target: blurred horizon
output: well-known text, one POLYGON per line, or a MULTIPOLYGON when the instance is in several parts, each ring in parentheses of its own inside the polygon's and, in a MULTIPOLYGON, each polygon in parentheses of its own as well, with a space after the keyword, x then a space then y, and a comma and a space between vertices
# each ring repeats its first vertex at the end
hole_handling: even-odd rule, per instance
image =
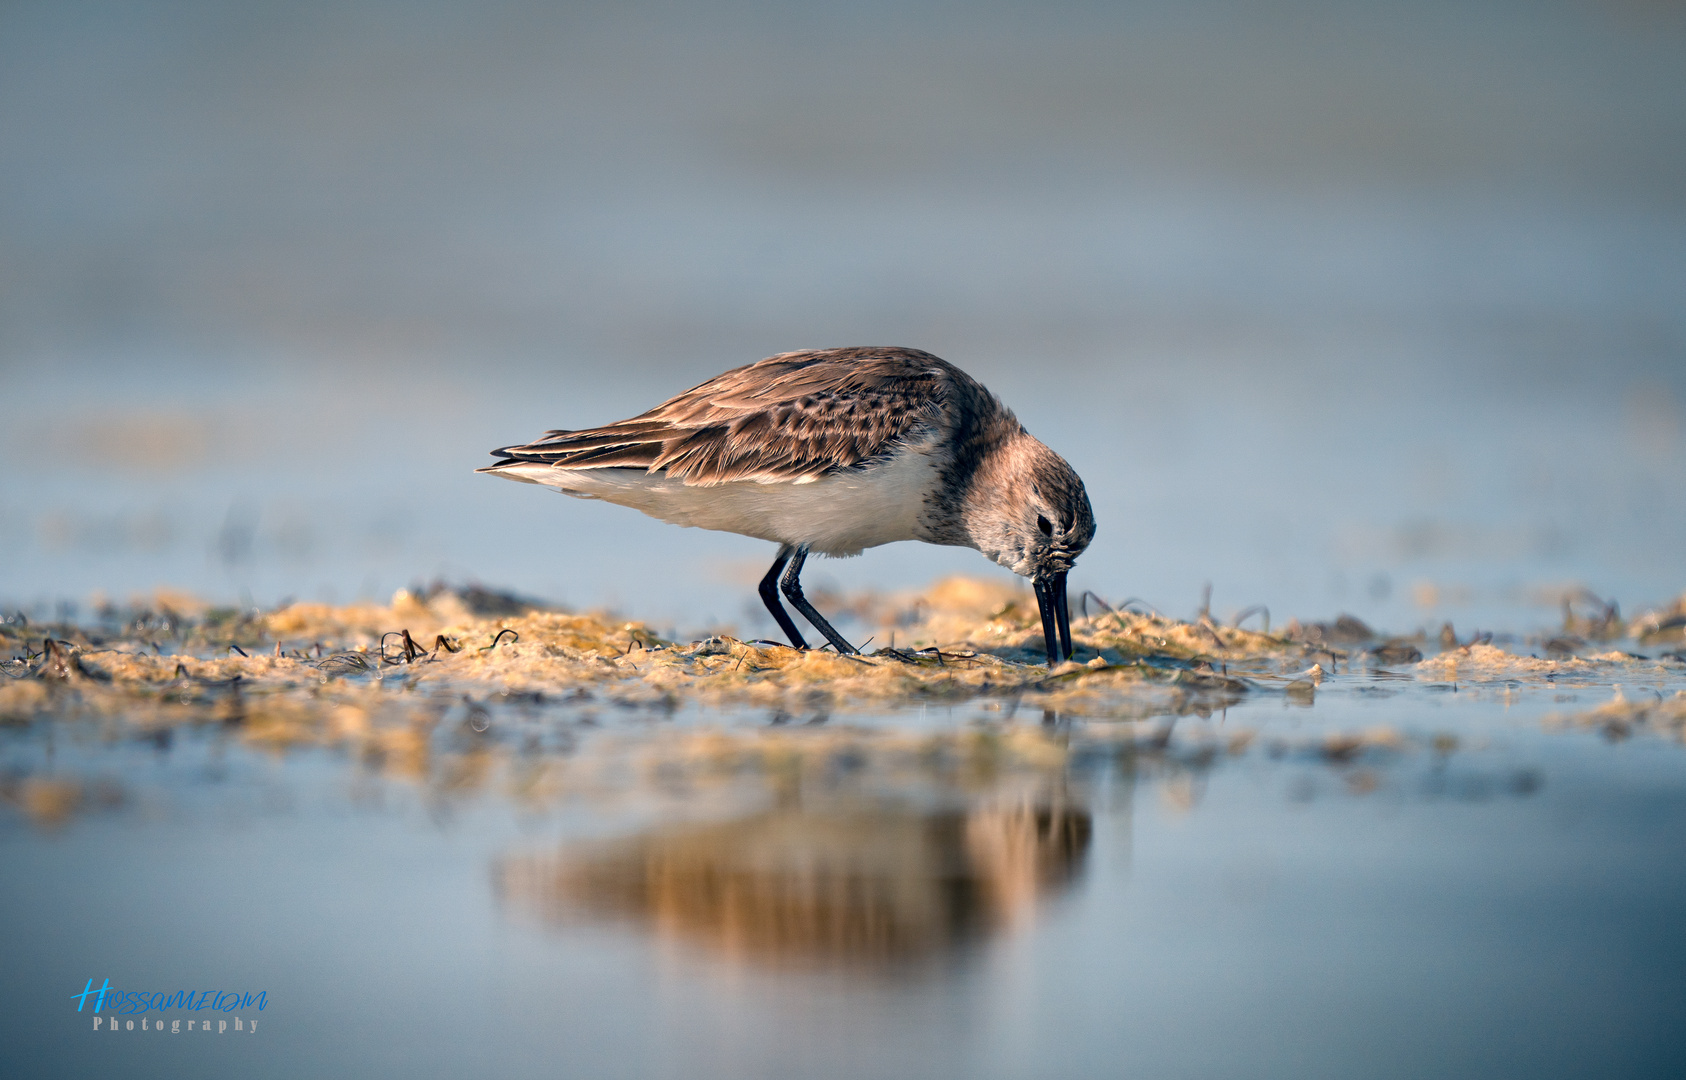
MULTIPOLYGON (((924 347, 978 376, 1086 477, 1100 529, 1072 584, 1190 614, 1211 582, 1214 615, 1265 602, 1279 621, 1350 611, 1390 631, 1440 624, 1523 630, 1555 622, 1561 592, 1584 585, 1632 610, 1686 590, 1686 155, 1686 6, 1662 2, 1037 5, 397 4, 13 3, 0 10, 0 452, 0 605, 26 607, 179 588, 216 600, 353 599, 444 577, 680 625, 766 631, 747 582, 772 558, 771 546, 473 476, 491 446, 634 414, 725 369, 795 348, 870 344, 924 347)), ((812 568, 815 586, 894 591, 950 574, 1005 575, 972 551, 899 544, 812 568)))

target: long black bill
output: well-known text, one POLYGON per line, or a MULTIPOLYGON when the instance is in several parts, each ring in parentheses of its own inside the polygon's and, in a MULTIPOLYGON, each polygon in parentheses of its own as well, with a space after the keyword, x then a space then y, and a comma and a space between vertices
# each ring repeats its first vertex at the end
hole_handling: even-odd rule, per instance
POLYGON ((1068 598, 1067 572, 1060 572, 1053 581, 1053 597, 1060 641, 1065 659, 1070 659, 1074 653, 1071 631, 1068 598))
POLYGON ((1048 661, 1052 667, 1073 654, 1067 591, 1066 572, 1062 571, 1033 579, 1033 588, 1037 597, 1043 624, 1048 661))

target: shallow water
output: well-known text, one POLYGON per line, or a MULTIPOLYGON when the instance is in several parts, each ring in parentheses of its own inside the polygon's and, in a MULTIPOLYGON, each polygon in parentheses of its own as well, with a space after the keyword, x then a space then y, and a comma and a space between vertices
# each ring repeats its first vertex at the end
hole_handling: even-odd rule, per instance
POLYGON ((1686 1056, 1686 866, 1686 751, 1674 737, 1550 721, 1608 700, 1606 686, 1449 686, 1337 673, 1308 707, 1260 694, 1209 717, 1077 721, 982 703, 813 718, 697 709, 615 715, 505 706, 438 726, 426 768, 323 750, 264 753, 212 724, 143 740, 72 722, 3 730, 0 763, 11 778, 77 778, 85 794, 76 813, 58 814, 45 796, 13 801, 0 820, 0 908, 28 931, 4 937, 0 1036, 17 1075, 318 1075, 1031 1076, 1676 1075, 1686 1056), (252 1032, 95 1032, 72 998, 90 977, 127 990, 234 989, 268 994, 252 1032), (698 770, 689 739, 835 747, 825 769, 782 769, 775 756, 721 771, 698 770), (1062 755, 955 756, 952 742, 909 755, 897 740, 984 737, 1062 755))

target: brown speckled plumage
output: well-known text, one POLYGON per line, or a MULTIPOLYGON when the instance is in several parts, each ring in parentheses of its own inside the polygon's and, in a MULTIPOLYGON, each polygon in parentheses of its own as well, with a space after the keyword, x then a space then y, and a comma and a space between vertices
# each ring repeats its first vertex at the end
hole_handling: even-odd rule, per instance
POLYGON ((988 397, 987 391, 952 366, 927 353, 909 349, 853 348, 785 353, 722 374, 631 419, 593 429, 552 431, 531 443, 494 451, 513 459, 546 463, 564 469, 632 467, 661 472, 694 487, 738 481, 792 481, 841 469, 867 466, 941 423, 944 401, 968 390, 988 397))

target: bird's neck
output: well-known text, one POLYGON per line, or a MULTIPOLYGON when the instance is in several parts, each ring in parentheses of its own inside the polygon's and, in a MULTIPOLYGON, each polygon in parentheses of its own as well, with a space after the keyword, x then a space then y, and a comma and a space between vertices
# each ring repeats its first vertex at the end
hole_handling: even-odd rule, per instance
POLYGON ((971 547, 989 554, 997 543, 986 523, 1000 518, 998 504, 1014 483, 1015 475, 1034 439, 1026 435, 1009 413, 971 426, 948 444, 952 451, 938 467, 939 478, 933 496, 927 500, 926 530, 928 543, 971 547))

